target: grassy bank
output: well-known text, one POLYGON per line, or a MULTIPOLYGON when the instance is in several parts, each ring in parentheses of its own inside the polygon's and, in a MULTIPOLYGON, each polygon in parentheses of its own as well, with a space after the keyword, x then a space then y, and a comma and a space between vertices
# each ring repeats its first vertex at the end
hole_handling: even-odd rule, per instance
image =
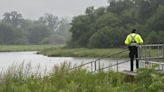
MULTIPOLYGON (((115 53, 126 50, 126 49, 119 48, 103 49, 96 49, 80 48, 64 48, 64 46, 60 45, 62 46, 56 45, 58 46, 54 45, 0 45, 0 52, 6 52, 23 51, 38 51, 40 55, 41 54, 45 54, 43 55, 54 57, 54 56, 63 57, 104 57, 109 56, 115 53)), ((120 57, 127 57, 128 53, 129 52, 127 52, 120 54, 119 58, 120 57)))
MULTIPOLYGON (((49 56, 57 56, 72 57, 104 57, 109 56, 116 53, 127 50, 125 49, 118 48, 104 49, 95 49, 79 48, 72 49, 68 48, 51 48, 47 49, 41 50, 42 51, 38 53, 43 54, 49 56)), ((128 51, 125 52, 120 54, 121 55, 117 57, 127 57, 128 55, 128 51)))
POLYGON ((31 67, 30 65, 26 66, 19 65, 18 67, 10 67, 8 71, 2 74, 1 73, 0 88, 0 92, 163 92, 164 88, 164 79, 163 75, 160 75, 156 73, 153 69, 141 69, 137 71, 137 76, 135 77, 131 80, 129 80, 129 77, 121 73, 117 73, 112 71, 108 71, 106 72, 100 71, 96 73, 91 73, 84 69, 78 69, 70 71, 69 72, 70 67, 69 64, 63 64, 59 66, 55 66, 52 70, 52 72, 47 75, 42 75, 38 72, 33 72, 31 71, 31 67))
POLYGON ((0 52, 7 52, 20 51, 39 51, 44 49, 53 48, 60 47, 62 46, 50 45, 0 45, 0 52))

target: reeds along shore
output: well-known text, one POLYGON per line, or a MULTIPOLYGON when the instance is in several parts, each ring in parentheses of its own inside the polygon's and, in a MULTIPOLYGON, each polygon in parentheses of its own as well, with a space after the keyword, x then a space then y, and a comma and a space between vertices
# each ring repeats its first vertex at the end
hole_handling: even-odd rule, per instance
POLYGON ((36 67, 38 68, 34 69, 38 71, 33 71, 33 69, 30 64, 23 64, 25 63, 18 65, 13 65, 6 71, 2 73, 1 72, 0 88, 0 92, 163 92, 164 86, 164 78, 163 74, 157 74, 154 70, 153 68, 149 69, 141 69, 137 71, 137 75, 134 79, 133 81, 127 81, 128 77, 124 75, 121 73, 117 73, 110 70, 105 72, 104 71, 100 71, 96 73, 91 73, 89 72, 85 69, 81 68, 77 68, 73 70, 70 71, 71 65, 67 63, 62 64, 58 65, 55 65, 51 72, 46 73, 48 72, 46 70, 42 71, 39 71, 40 67, 36 67))

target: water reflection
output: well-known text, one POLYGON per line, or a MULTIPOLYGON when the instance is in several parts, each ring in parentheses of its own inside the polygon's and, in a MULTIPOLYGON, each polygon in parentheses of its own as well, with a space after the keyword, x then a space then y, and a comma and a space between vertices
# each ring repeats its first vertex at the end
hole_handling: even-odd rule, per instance
MULTIPOLYGON (((96 60, 98 58, 85 58, 69 57, 49 57, 42 55, 39 54, 39 55, 34 52, 1 52, 0 55, 0 70, 5 70, 10 66, 13 64, 21 64, 23 62, 26 64, 31 63, 32 67, 35 68, 39 65, 40 65, 40 68, 45 69, 45 66, 49 72, 49 70, 54 66, 54 65, 59 64, 66 62, 71 63, 71 65, 79 65, 83 63, 85 63, 96 60)), ((116 60, 111 59, 107 58, 100 61, 104 63, 102 63, 101 62, 101 66, 106 66, 116 63, 116 60)), ((124 70, 130 69, 129 68, 129 62, 124 64, 119 65, 119 71, 124 70)), ((90 68, 90 64, 89 66, 86 66, 90 68)), ((115 66, 114 68, 116 68, 115 66)))

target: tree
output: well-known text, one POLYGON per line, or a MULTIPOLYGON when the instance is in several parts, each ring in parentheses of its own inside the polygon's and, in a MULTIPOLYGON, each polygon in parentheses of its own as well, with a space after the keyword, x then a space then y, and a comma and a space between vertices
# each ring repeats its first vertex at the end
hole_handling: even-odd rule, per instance
POLYGON ((72 31, 72 37, 71 41, 72 43, 70 44, 75 44, 72 46, 79 47, 86 47, 88 42, 88 40, 92 34, 93 34, 95 30, 94 31, 95 26, 94 28, 95 25, 92 25, 95 23, 91 21, 93 19, 90 19, 90 16, 80 15, 82 16, 78 16, 73 19, 71 24, 72 26, 70 30, 71 33, 72 31))
POLYGON ((127 34, 130 33, 133 28, 136 28, 146 41, 144 42, 149 43, 163 43, 162 36, 159 34, 163 34, 164 28, 163 26, 164 22, 164 7, 164 0, 109 0, 109 5, 107 8, 101 7, 97 9, 94 9, 94 7, 88 7, 86 10, 86 14, 84 15, 80 15, 74 18, 71 24, 72 24, 70 31, 72 34, 72 38, 70 42, 71 46, 74 47, 99 47, 103 48, 112 47, 119 47, 124 44, 123 43, 127 34), (154 41, 153 39, 157 40, 159 41, 154 41), (156 36, 154 35, 152 34, 156 34, 156 36))
POLYGON ((109 5, 107 10, 110 12, 114 13, 118 15, 122 14, 122 13, 124 10, 132 8, 134 5, 133 1, 131 0, 108 0, 108 3, 111 5, 109 5))
POLYGON ((67 19, 63 19, 60 21, 60 24, 57 31, 55 32, 55 34, 58 34, 59 36, 57 36, 61 38, 61 37, 65 39, 62 41, 63 44, 65 43, 69 40, 70 40, 71 37, 71 32, 69 31, 71 27, 71 26, 69 22, 67 19), (62 36, 60 37, 60 36, 62 36))
POLYGON ((27 38, 26 37, 24 32, 18 28, 16 28, 10 25, 4 24, 1 23, 0 26, 0 43, 3 44, 27 44, 28 42, 27 38))
POLYGON ((47 14, 49 13, 45 14, 45 16, 39 18, 39 21, 48 26, 51 30, 56 31, 58 29, 60 22, 58 17, 53 15, 54 14, 47 14))
POLYGON ((103 48, 114 47, 118 46, 117 47, 121 44, 122 40, 121 38, 123 37, 119 35, 122 35, 121 31, 124 31, 122 30, 119 31, 118 28, 113 28, 109 26, 105 26, 107 27, 104 27, 100 30, 92 35, 89 40, 88 46, 91 48, 103 48), (114 31, 117 30, 117 32, 114 31))
POLYGON ((42 39, 43 41, 45 37, 46 38, 52 34, 52 31, 46 26, 42 24, 36 23, 36 24, 32 26, 29 30, 29 37, 28 38, 30 43, 33 44, 41 44, 42 43, 42 39))
POLYGON ((2 21, 4 23, 6 23, 12 25, 16 27, 21 27, 22 23, 23 25, 23 20, 24 20, 22 16, 22 14, 18 13, 16 12, 18 11, 10 11, 12 12, 7 12, 3 14, 3 18, 4 17, 2 21))
POLYGON ((60 22, 60 24, 57 30, 52 32, 51 35, 43 39, 42 43, 53 44, 66 44, 67 41, 70 40, 71 35, 71 31, 70 33, 69 30, 71 26, 68 20, 66 19, 62 19, 60 22))
POLYGON ((105 14, 104 14, 97 19, 96 22, 96 26, 98 29, 102 28, 106 26, 109 26, 114 27, 119 26, 120 22, 120 21, 116 15, 112 13, 107 13, 105 14))
POLYGON ((85 15, 90 15, 94 14, 95 9, 94 8, 93 6, 89 7, 88 7, 85 12, 87 14, 85 15))
POLYGON ((99 7, 101 8, 96 9, 94 13, 95 13, 96 17, 102 16, 102 15, 106 13, 106 7, 99 7))
POLYGON ((163 27, 164 21, 164 6, 162 6, 160 5, 159 7, 155 12, 148 20, 146 25, 149 30, 158 31, 159 31, 163 30, 164 32, 164 25, 163 27))

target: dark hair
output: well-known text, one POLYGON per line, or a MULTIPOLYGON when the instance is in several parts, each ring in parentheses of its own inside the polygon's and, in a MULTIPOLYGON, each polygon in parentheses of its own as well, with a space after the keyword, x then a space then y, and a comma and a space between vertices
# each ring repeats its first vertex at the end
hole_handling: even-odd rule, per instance
POLYGON ((136 33, 136 29, 132 29, 132 33, 136 33))

